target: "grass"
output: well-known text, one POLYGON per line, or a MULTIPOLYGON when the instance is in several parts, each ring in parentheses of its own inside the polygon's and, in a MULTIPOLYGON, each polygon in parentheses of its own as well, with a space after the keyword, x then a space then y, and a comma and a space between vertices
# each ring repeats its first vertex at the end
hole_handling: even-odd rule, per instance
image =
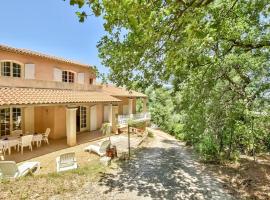
POLYGON ((102 173, 106 172, 107 168, 100 164, 98 160, 89 162, 89 165, 70 171, 59 173, 50 173, 46 175, 36 175, 38 176, 31 175, 14 180, 8 181, 2 181, 0 184, 0 199, 27 199, 32 198, 43 199, 47 199, 51 196, 57 195, 62 193, 75 191, 83 186, 86 182, 93 182, 98 180, 102 173))

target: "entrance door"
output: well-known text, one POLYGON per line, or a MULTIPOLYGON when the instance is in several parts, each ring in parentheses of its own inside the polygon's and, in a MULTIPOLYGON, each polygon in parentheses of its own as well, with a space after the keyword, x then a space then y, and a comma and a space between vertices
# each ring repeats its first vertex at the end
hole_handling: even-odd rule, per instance
POLYGON ((90 130, 92 131, 97 129, 97 111, 96 106, 92 106, 90 109, 90 130))
POLYGON ((89 130, 89 122, 87 121, 88 119, 89 112, 89 108, 85 106, 80 106, 80 131, 84 131, 89 130))
POLYGON ((79 106, 79 107, 76 112, 76 130, 77 132, 81 132, 84 131, 89 130, 89 123, 87 123, 89 112, 88 107, 84 106, 79 106))

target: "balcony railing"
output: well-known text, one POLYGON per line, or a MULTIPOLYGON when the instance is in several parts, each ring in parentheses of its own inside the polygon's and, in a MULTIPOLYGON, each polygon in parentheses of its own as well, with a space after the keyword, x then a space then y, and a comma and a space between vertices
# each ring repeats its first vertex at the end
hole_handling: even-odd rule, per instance
POLYGON ((130 119, 138 122, 143 121, 147 121, 151 119, 151 117, 150 113, 146 112, 147 113, 142 113, 127 115, 118 115, 118 123, 120 126, 125 125, 127 125, 128 121, 129 119, 130 121, 130 119))
POLYGON ((98 91, 102 89, 103 88, 99 85, 82 84, 74 83, 59 82, 55 81, 50 81, 34 79, 27 79, 8 77, 0 76, 0 86, 11 87, 15 87, 36 88, 55 89, 77 90, 81 90, 98 91))

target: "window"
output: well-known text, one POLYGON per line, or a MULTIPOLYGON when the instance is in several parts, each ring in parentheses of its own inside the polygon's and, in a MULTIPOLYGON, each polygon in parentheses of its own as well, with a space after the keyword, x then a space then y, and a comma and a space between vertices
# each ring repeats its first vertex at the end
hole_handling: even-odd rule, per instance
POLYGON ((19 64, 15 63, 13 63, 13 77, 21 77, 21 66, 19 64))
POLYGON ((1 75, 4 76, 11 76, 11 63, 9 62, 4 62, 2 63, 1 64, 1 75))
POLYGON ((21 130, 21 120, 22 122, 21 108, 12 108, 12 114, 13 126, 13 130, 21 130))
POLYGON ((68 74, 69 78, 69 82, 75 83, 74 82, 74 73, 70 72, 68 74))
POLYGON ((86 107, 80 107, 80 116, 81 114, 80 119, 81 122, 80 123, 80 128, 86 128, 87 126, 86 120, 87 116, 86 107))
POLYGON ((89 84, 92 85, 93 83, 93 78, 90 78, 89 80, 89 84))
POLYGON ((13 62, 10 62, 6 61, 8 62, 1 62, 1 75, 4 76, 21 77, 21 65, 17 63, 13 62))
POLYGON ((9 135, 12 127, 13 130, 21 130, 22 122, 22 112, 21 108, 7 108, 3 109, 0 109, 0 135, 9 135))
POLYGON ((4 135, 9 135, 10 133, 10 109, 8 108, 4 109, 1 109, 0 112, 0 130, 1 136, 4 135))
POLYGON ((74 83, 74 73, 72 72, 66 71, 62 71, 62 82, 67 82, 74 83))

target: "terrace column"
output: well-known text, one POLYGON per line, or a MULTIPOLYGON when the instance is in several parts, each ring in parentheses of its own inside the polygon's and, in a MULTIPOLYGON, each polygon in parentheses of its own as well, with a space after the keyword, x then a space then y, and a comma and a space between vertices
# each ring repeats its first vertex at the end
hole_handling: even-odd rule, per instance
POLYGON ((66 131, 67 139, 67 143, 69 146, 73 146, 76 145, 76 112, 77 108, 73 107, 66 107, 66 131))
POLYGON ((112 104, 109 104, 109 119, 108 120, 111 125, 112 125, 113 117, 113 108, 112 104))
POLYGON ((133 116, 133 99, 131 98, 129 98, 129 114, 132 119, 133 116))
POLYGON ((115 133, 117 130, 117 122, 118 118, 117 120, 118 109, 118 105, 114 105, 110 104, 109 107, 109 122, 111 125, 111 132, 115 133))
POLYGON ((143 98, 143 113, 146 113, 147 111, 147 98, 143 98))
POLYGON ((113 105, 112 108, 112 131, 113 133, 117 133, 118 131, 117 124, 118 126, 118 105, 113 105))

